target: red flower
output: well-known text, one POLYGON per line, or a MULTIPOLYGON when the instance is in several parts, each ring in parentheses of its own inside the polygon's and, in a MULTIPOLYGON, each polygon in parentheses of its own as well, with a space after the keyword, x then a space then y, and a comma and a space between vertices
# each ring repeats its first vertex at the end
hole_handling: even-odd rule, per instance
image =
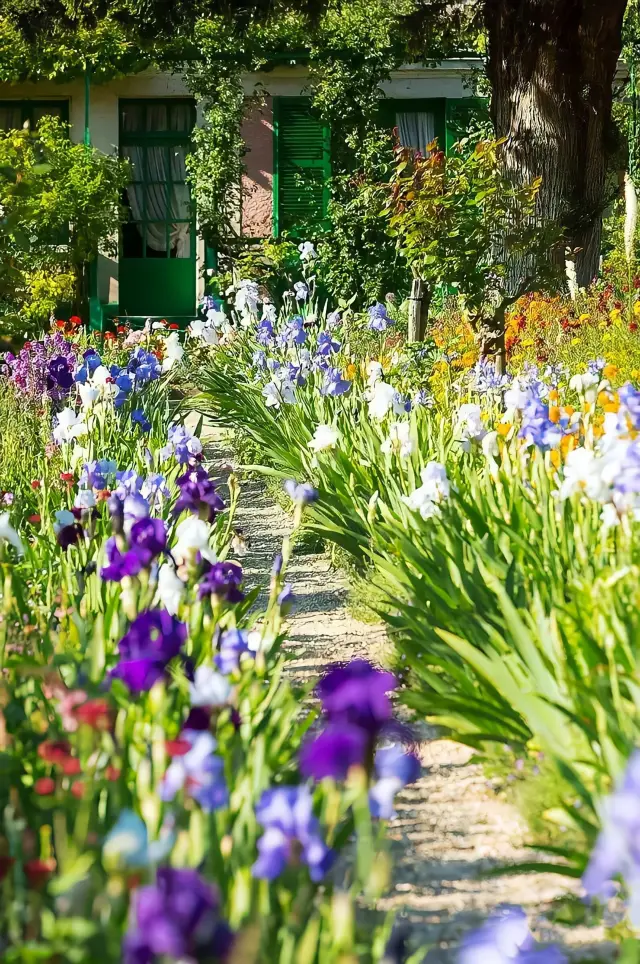
POLYGON ((629 331, 633 332, 637 330, 638 328, 638 323, 634 321, 629 323, 629 331))
POLYGON ((31 484, 32 489, 37 490, 41 488, 41 482, 38 480, 33 480, 32 479, 31 484))
POLYGON ((61 740, 55 741, 51 740, 47 740, 39 744, 37 752, 39 757, 48 763, 55 764, 62 764, 71 756, 71 747, 69 742, 65 740, 61 740))
POLYGON ((108 489, 103 489, 105 490, 100 490, 96 492, 96 497, 98 501, 105 501, 109 499, 111 495, 111 491, 108 489))
POLYGON ((40 523, 41 521, 41 517, 38 513, 34 513, 28 517, 28 521, 33 524, 35 525, 40 523))
POLYGON ((56 320, 55 323, 55 327, 63 331, 66 326, 66 322, 63 320, 56 320))
POLYGON ((105 771, 105 776, 108 781, 113 782, 117 781, 120 777, 121 773, 121 770, 111 765, 108 765, 105 771))
POLYGON ((74 483, 74 474, 70 472, 60 472, 60 479, 67 483, 74 483))
POLYGON ((74 709, 74 715, 78 722, 86 724, 96 730, 103 730, 109 728, 111 717, 111 710, 108 702, 104 699, 96 699, 85 702, 74 709))
POLYGON ((77 799, 81 799, 84 795, 85 789, 85 785, 83 781, 75 781, 71 787, 71 794, 77 799))
POLYGON ((63 762, 62 767, 63 773, 68 776, 75 776, 81 773, 81 765, 79 760, 74 757, 70 757, 63 762))
POLYGON ((168 326, 170 330, 179 330, 179 326, 176 322, 169 324, 169 326, 168 326))
POLYGON ((191 748, 191 744, 186 740, 178 739, 174 740, 165 741, 165 749, 168 756, 173 757, 185 755, 191 748))
POLYGON ((26 862, 24 866, 24 871, 30 886, 37 889, 45 884, 50 876, 56 870, 56 862, 52 857, 46 860, 36 859, 26 862))
POLYGON ((7 856, 0 856, 0 882, 4 879, 11 868, 15 862, 14 858, 7 856))
POLYGON ((128 330, 128 328, 124 325, 118 325, 116 330, 118 334, 125 334, 128 330))
POLYGON ((76 327, 81 325, 82 321, 80 317, 74 315, 69 318, 69 323, 74 326, 76 327))
POLYGON ((34 785, 34 790, 36 794, 44 796, 54 794, 56 787, 55 781, 49 777, 44 777, 37 780, 34 785))
POLYGON ((114 341, 116 340, 116 335, 112 332, 107 332, 103 335, 105 340, 114 341))

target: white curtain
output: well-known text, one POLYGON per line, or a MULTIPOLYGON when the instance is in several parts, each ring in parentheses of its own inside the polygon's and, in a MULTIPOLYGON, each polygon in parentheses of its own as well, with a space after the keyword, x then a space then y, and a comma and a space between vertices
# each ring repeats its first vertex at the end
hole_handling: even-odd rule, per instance
POLYGON ((400 142, 402 146, 416 151, 420 151, 423 155, 427 155, 427 146, 435 139, 435 118, 431 112, 404 112, 396 114, 396 125, 398 129, 400 142))
MULTIPOLYGON (((171 252, 178 258, 190 258, 190 220, 173 223, 172 218, 191 219, 189 188, 185 183, 172 183, 168 192, 167 160, 170 164, 172 182, 185 180, 186 174, 185 156, 187 148, 183 145, 163 146, 125 146, 122 153, 131 161, 133 182, 127 187, 127 194, 133 217, 139 232, 143 233, 146 224, 146 244, 154 251, 167 253, 167 220, 169 223, 168 240, 171 252), (144 205, 144 193, 146 187, 146 219, 144 205), (147 167, 146 176, 144 171, 145 155, 147 167)), ((188 105, 172 105, 169 112, 167 104, 148 104, 146 111, 146 130, 151 132, 172 130, 188 132, 190 120, 190 109, 188 105), (168 112, 170 117, 170 127, 167 122, 168 112)), ((136 105, 124 111, 123 126, 126 131, 134 132, 142 129, 144 112, 140 106, 136 105)))

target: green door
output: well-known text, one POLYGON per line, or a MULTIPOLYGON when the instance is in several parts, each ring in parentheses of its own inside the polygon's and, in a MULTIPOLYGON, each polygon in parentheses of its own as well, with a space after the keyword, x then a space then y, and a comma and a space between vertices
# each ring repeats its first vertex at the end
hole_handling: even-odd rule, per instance
POLYGON ((120 100, 120 154, 131 163, 132 181, 123 194, 123 203, 129 214, 121 233, 119 265, 119 315, 174 317, 195 315, 196 285, 196 237, 194 212, 186 177, 185 159, 195 121, 195 106, 192 100, 181 99, 120 100))

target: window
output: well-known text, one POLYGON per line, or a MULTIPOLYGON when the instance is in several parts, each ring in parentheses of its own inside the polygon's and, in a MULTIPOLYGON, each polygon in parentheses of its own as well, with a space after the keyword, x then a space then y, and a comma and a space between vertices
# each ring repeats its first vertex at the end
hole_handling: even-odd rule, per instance
POLYGON ((401 99, 383 98, 380 107, 380 122, 390 129, 396 128, 401 146, 426 154, 427 145, 437 139, 440 150, 445 147, 445 99, 427 99, 421 98, 401 99))
POLYGON ((69 113, 69 105, 67 100, 33 101, 19 101, 0 101, 0 130, 5 131, 22 128, 27 122, 32 130, 37 129, 39 120, 44 116, 55 116, 68 123, 69 113))
POLYGON ((120 101, 120 154, 131 162, 132 180, 124 192, 123 202, 130 212, 122 231, 122 254, 123 258, 189 259, 194 256, 195 242, 194 219, 186 173, 185 159, 195 121, 195 106, 192 100, 177 100, 120 101))
POLYGON ((295 235, 303 234, 312 236, 326 218, 329 200, 330 154, 330 138, 328 128, 311 113, 309 99, 300 97, 274 97, 274 232, 276 237, 285 231, 295 235))
POLYGON ((396 113, 396 124, 400 145, 426 156, 428 145, 432 143, 435 137, 435 113, 426 111, 417 111, 409 112, 404 111, 396 113))

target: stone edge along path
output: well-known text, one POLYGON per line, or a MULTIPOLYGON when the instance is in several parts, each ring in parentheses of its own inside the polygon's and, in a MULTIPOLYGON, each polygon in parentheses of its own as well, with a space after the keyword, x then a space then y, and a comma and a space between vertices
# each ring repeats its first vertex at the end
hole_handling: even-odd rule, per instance
MULTIPOLYGON (((428 964, 449 964, 452 958, 448 950, 467 930, 478 925, 498 904, 521 904, 529 914, 535 935, 541 940, 558 942, 571 960, 607 960, 612 948, 604 943, 604 929, 553 925, 546 918, 551 902, 568 891, 572 883, 556 875, 535 873, 482 877, 490 869, 532 859, 532 853, 524 847, 526 828, 514 807, 498 797, 489 788, 479 765, 470 763, 470 748, 435 736, 426 725, 416 730, 417 749, 423 766, 420 779, 397 797, 397 818, 389 827, 394 868, 392 889, 377 905, 384 911, 395 910, 399 924, 406 924, 411 945, 429 944, 428 964)), ((293 676, 301 681, 316 677, 333 661, 363 656, 383 665, 388 645, 383 626, 366 624, 352 617, 347 608, 348 587, 344 576, 333 568, 326 553, 294 553, 287 573, 296 597, 289 618, 289 645, 296 658, 290 663, 293 676)), ((241 559, 248 584, 268 585, 272 562, 292 524, 289 517, 269 496, 260 480, 242 480, 236 523, 247 540, 246 555, 241 559)), ((207 460, 220 477, 224 477, 232 457, 223 433, 212 427, 203 428, 207 460)))

